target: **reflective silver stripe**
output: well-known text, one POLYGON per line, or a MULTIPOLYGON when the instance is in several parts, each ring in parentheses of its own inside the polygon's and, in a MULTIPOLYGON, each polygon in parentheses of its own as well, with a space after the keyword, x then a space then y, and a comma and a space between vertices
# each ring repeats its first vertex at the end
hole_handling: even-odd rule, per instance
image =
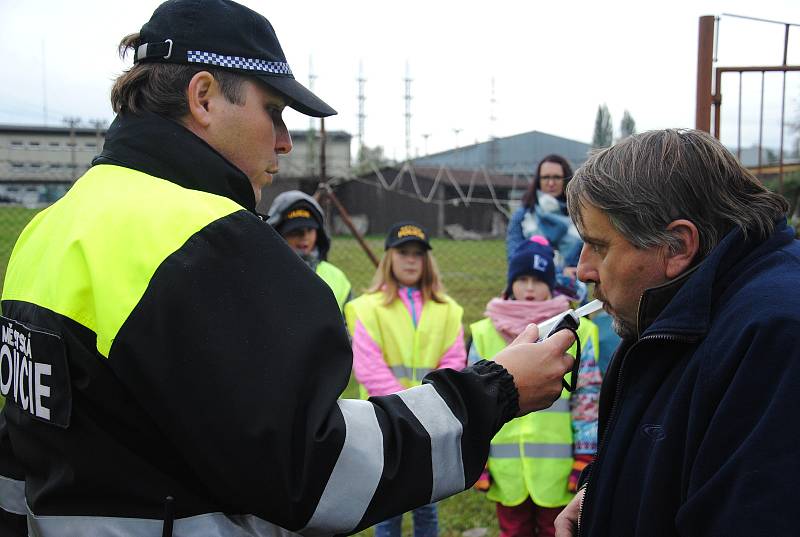
POLYGON ((25 482, 9 478, 4 476, 0 476, 0 508, 10 513, 21 515, 27 514, 25 494, 25 482))
POLYGON ((524 446, 524 452, 526 457, 535 458, 571 458, 573 453, 572 444, 534 444, 526 443, 524 446))
MULTIPOLYGON (((93 537, 151 537, 161 535, 163 524, 162 520, 115 517, 71 516, 37 516, 28 512, 29 534, 35 537, 82 537, 91 535, 93 537)), ((252 515, 244 515, 228 516, 221 513, 210 513, 174 520, 172 537, 192 537, 200 535, 204 537, 292 537, 296 534, 252 515)))
POLYGON ((432 368, 427 368, 417 367, 415 373, 416 371, 416 377, 418 380, 422 380, 425 376, 433 370, 432 368))
POLYGON ((441 397, 432 384, 425 384, 397 393, 397 394, 420 422, 429 434, 431 441, 431 460, 433 480, 431 502, 434 502, 465 489, 465 481, 461 447, 461 440, 463 429, 461 422, 456 418, 445 401, 441 397))
POLYGON ((414 368, 403 365, 394 365, 389 368, 396 377, 412 378, 416 372, 416 379, 420 380, 434 369, 430 368, 426 368, 420 367, 414 368))
POLYGON ((409 378, 412 376, 412 372, 411 368, 409 368, 403 365, 393 365, 395 366, 390 366, 390 368, 395 377, 400 377, 409 378))
MULTIPOLYGON (((525 443, 523 446, 524 452, 524 456, 530 458, 571 458, 573 455, 573 449, 572 444, 553 444, 525 443)), ((491 444, 489 457, 494 458, 517 458, 521 456, 520 445, 516 444, 491 444)))
POLYGON ((378 486, 384 468, 383 443, 383 435, 376 417, 374 406, 367 401, 351 400, 339 400, 338 405, 345 419, 346 431, 344 444, 315 511, 305 528, 299 531, 304 535, 326 535, 350 532, 359 523, 367 509, 378 486))
POLYGON ((521 456, 521 453, 519 444, 491 444, 490 447, 489 458, 517 458, 521 456))
POLYGON ((545 409, 538 411, 541 412, 570 412, 570 400, 567 398, 559 398, 549 407, 545 409))

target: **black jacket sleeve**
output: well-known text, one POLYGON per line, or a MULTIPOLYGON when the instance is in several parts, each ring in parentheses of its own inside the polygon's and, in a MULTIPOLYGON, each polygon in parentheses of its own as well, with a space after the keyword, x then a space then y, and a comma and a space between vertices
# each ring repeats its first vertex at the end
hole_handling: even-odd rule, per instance
POLYGON ((5 418, 4 412, 0 409, 0 536, 9 537, 21 537, 28 536, 25 506, 24 485, 24 473, 15 458, 12 451, 5 418))
POLYGON ((346 331, 331 291, 270 228, 243 210, 213 223, 195 235, 157 269, 144 296, 120 330, 109 354, 109 365, 145 409, 203 483, 208 494, 228 512, 251 514, 306 535, 351 533, 393 515, 458 492, 473 484, 484 465, 491 436, 519 410, 512 377, 498 364, 480 363, 459 373, 448 369, 431 373, 423 385, 400 393, 365 401, 337 400, 349 378, 352 356, 346 331))

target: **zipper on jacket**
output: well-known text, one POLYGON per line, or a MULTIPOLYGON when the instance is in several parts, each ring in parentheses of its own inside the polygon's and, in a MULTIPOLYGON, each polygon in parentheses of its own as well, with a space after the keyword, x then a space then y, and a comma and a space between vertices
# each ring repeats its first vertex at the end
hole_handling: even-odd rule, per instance
POLYGON ((631 346, 622 358, 617 378, 617 383, 608 421, 603 432, 603 437, 598 449, 595 459, 587 475, 585 491, 579 507, 579 513, 577 521, 577 528, 576 537, 581 537, 582 533, 581 521, 584 505, 587 500, 591 486, 591 478, 595 465, 600 460, 603 449, 607 443, 609 433, 612 429, 616 418, 618 405, 617 404, 622 391, 624 365, 627 357, 635 347, 637 345, 644 341, 661 340, 679 342, 691 342, 694 338, 680 336, 667 334, 657 334, 644 337, 635 342, 631 346))
POLYGON ((416 312, 415 303, 413 297, 413 291, 411 287, 407 287, 407 295, 411 308, 411 312, 412 320, 415 330, 417 327, 418 321, 416 317, 416 312))

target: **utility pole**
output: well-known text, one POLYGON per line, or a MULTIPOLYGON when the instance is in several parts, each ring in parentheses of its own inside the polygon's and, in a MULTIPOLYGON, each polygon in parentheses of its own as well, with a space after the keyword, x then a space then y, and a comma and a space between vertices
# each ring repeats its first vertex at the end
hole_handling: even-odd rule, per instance
POLYGON ((95 127, 95 138, 96 146, 100 151, 101 145, 101 134, 106 128, 107 124, 105 120, 99 119, 94 119, 89 122, 91 126, 95 127))
POLYGON ((406 157, 406 161, 410 160, 411 156, 411 102, 412 98, 411 93, 411 82, 409 65, 406 61, 406 75, 404 80, 405 84, 405 133, 406 157))
POLYGON ((422 136, 424 140, 424 154, 427 155, 429 154, 428 147, 428 140, 431 135, 430 133, 423 133, 422 136))
POLYGON ((42 65, 42 88, 43 110, 43 115, 44 125, 47 125, 48 121, 47 101, 46 80, 46 68, 45 45, 45 41, 43 38, 41 41, 42 65))
POLYGON ((454 132, 455 138, 455 148, 456 150, 459 149, 458 138, 459 133, 462 132, 463 129, 459 128, 453 128, 452 131, 454 132))
MULTIPOLYGON (((315 147, 316 135, 315 124, 315 120, 313 117, 309 117, 309 125, 306 136, 307 146, 307 157, 308 175, 313 177, 317 163, 315 147)), ((314 92, 314 83, 317 78, 313 71, 313 60, 311 56, 309 56, 309 68, 308 87, 310 91, 314 92)))
POLYGON ((71 155, 71 159, 72 181, 74 182, 77 178, 76 146, 76 127, 78 127, 81 121, 80 117, 73 116, 63 118, 63 122, 69 127, 70 131, 69 135, 71 139, 69 143, 71 155))
POLYGON ((495 79, 493 76, 491 80, 490 107, 489 126, 489 169, 493 171, 495 170, 497 162, 497 156, 498 150, 496 137, 495 135, 496 119, 495 109, 496 109, 495 86, 495 79))
POLYGON ((363 62, 359 62, 359 74, 357 79, 358 87, 358 112, 357 116, 358 124, 358 131, 357 135, 358 139, 358 155, 359 161, 364 157, 365 137, 365 85, 366 80, 363 74, 363 62))

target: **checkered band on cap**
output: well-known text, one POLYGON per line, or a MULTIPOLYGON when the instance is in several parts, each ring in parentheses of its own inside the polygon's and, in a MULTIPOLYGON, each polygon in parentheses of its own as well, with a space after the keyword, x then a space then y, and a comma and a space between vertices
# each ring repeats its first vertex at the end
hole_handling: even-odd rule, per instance
POLYGON ((222 55, 211 52, 199 51, 187 51, 187 58, 189 63, 201 63, 215 65, 223 67, 255 71, 284 75, 293 75, 288 63, 269 61, 258 59, 222 55))

